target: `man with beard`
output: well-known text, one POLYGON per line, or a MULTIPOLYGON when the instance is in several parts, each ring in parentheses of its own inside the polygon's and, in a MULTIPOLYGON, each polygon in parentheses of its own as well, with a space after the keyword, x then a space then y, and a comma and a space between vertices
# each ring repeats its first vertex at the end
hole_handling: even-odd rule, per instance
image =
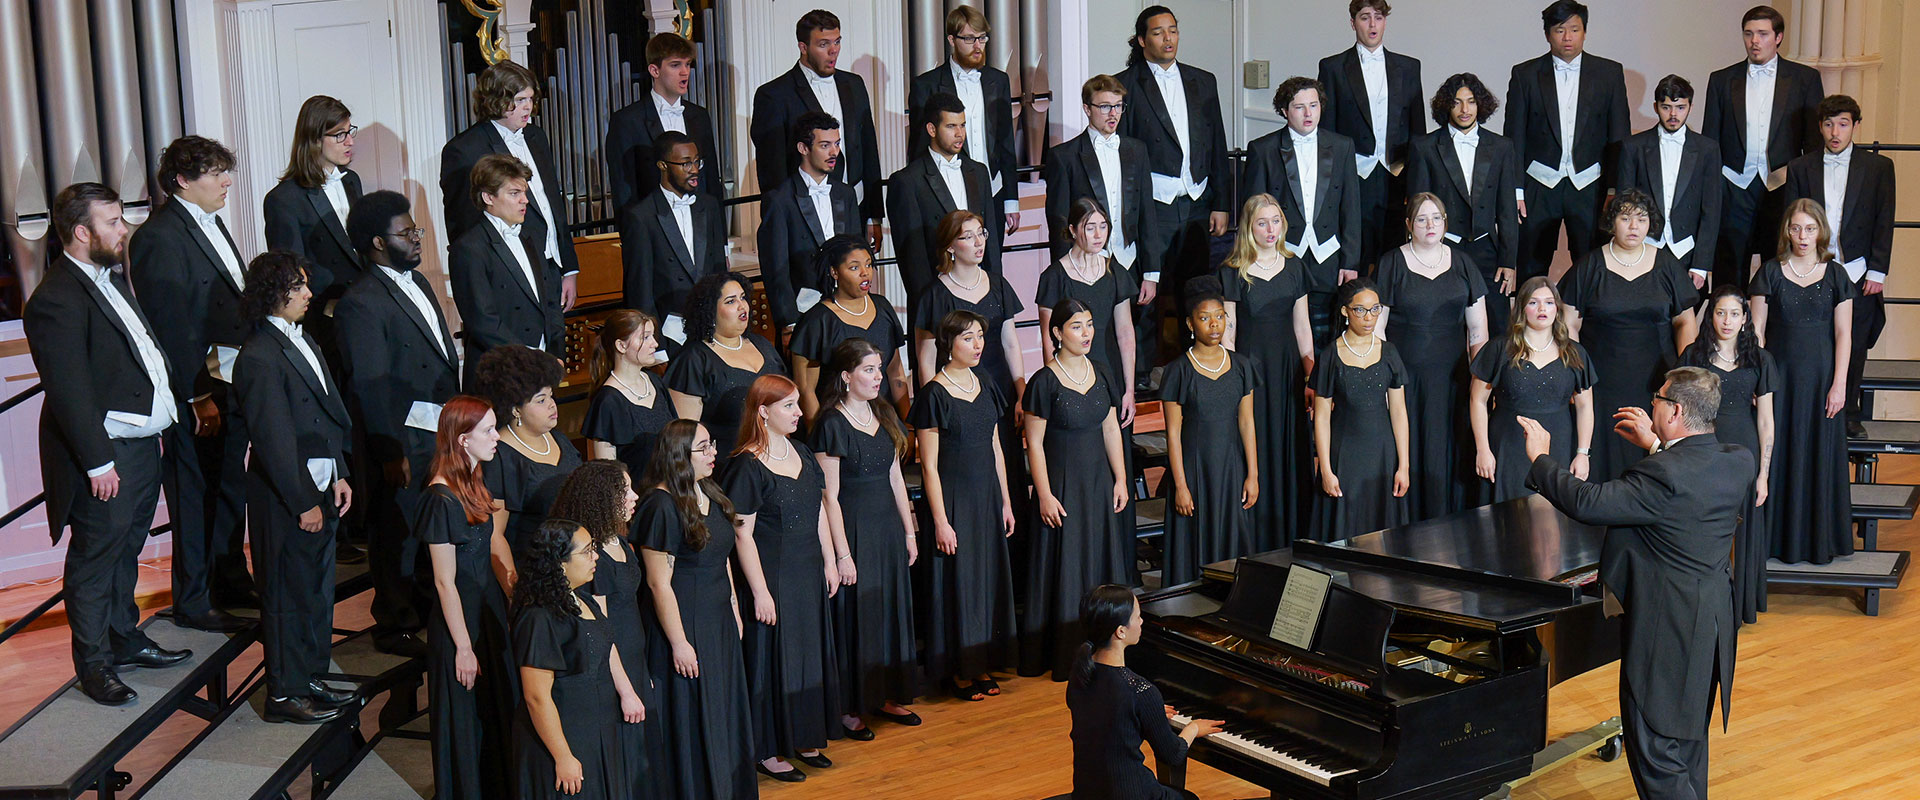
POLYGON ((713 197, 698 190, 703 180, 704 156, 692 139, 685 135, 667 131, 655 140, 660 180, 656 190, 621 210, 618 220, 625 266, 623 284, 625 306, 654 315, 660 322, 661 344, 674 356, 685 338, 682 308, 684 298, 701 276, 726 269, 725 244, 727 240, 725 213, 713 197))
POLYGON ((969 137, 964 103, 952 94, 938 94, 930 98, 920 120, 929 144, 926 157, 914 159, 890 178, 887 205, 900 270, 911 309, 936 278, 943 251, 935 236, 942 218, 958 210, 969 210, 984 219, 988 242, 983 268, 995 276, 1001 275, 1002 211, 993 200, 987 167, 965 156, 969 137))
POLYGON ((761 193, 771 192, 791 177, 799 167, 800 155, 788 148, 793 124, 807 111, 823 112, 841 122, 843 154, 833 175, 854 189, 863 216, 868 222, 867 239, 878 247, 881 235, 880 220, 884 214, 881 167, 871 100, 864 79, 856 73, 836 68, 842 44, 841 23, 836 14, 816 8, 799 18, 795 30, 799 53, 798 63, 790 70, 755 89, 749 128, 754 150, 760 155, 756 170, 761 193))
POLYGON ((1720 146, 1712 139, 1689 131, 1687 125, 1694 93, 1691 84, 1679 75, 1668 75, 1656 84, 1654 95, 1658 126, 1627 138, 1622 145, 1616 189, 1638 188, 1661 205, 1660 224, 1650 231, 1649 243, 1666 248, 1691 275, 1694 288, 1702 290, 1713 268, 1725 194, 1718 181, 1720 146))
POLYGON ((986 47, 991 27, 983 13, 971 6, 955 6, 945 17, 946 40, 950 56, 947 62, 912 79, 908 105, 908 160, 926 157, 931 143, 920 121, 926 104, 935 94, 952 94, 963 101, 967 128, 970 132, 965 148, 969 158, 987 166, 992 195, 1001 201, 1006 218, 1004 232, 1010 236, 1019 225, 1018 177, 1015 171, 1015 130, 1012 118, 1009 77, 1004 71, 986 65, 986 47))
POLYGON ((404 195, 378 190, 353 205, 346 224, 351 243, 370 268, 345 294, 336 311, 342 351, 351 367, 344 392, 365 446, 368 474, 360 481, 370 502, 369 564, 374 583, 375 642, 388 652, 422 652, 424 647, 414 634, 425 621, 414 576, 418 546, 409 526, 418 480, 425 477, 433 451, 439 406, 459 392, 460 361, 444 313, 428 280, 420 272, 422 228, 416 225, 404 195))
POLYGON ((766 195, 762 221, 757 233, 758 253, 774 321, 785 336, 810 306, 819 300, 824 276, 815 272, 814 256, 822 244, 837 235, 857 235, 862 232, 857 200, 851 187, 832 178, 842 154, 842 133, 838 122, 824 113, 808 112, 795 123, 792 146, 802 157, 798 178, 766 195))
POLYGON ((39 451, 49 527, 55 544, 66 527, 74 529, 65 554, 64 581, 74 663, 83 693, 104 705, 123 705, 138 697, 118 676, 118 670, 173 665, 191 656, 190 650, 165 650, 138 628, 137 560, 152 523, 160 486, 161 435, 179 419, 165 356, 123 273, 128 232, 117 193, 98 183, 78 183, 61 190, 52 203, 52 224, 63 250, 26 304, 23 323, 33 361, 45 391, 39 430, 39 451))

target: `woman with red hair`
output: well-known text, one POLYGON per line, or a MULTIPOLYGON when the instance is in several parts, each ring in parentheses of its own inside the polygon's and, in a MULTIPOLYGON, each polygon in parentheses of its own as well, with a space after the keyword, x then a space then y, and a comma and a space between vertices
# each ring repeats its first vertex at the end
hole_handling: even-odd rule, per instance
POLYGON ((754 718, 754 754, 761 772, 781 781, 802 781, 806 776, 782 758, 788 756, 817 769, 833 764, 820 752, 829 740, 849 735, 870 740, 871 730, 850 731, 842 725, 837 662, 829 625, 828 602, 842 581, 839 565, 852 563, 844 537, 834 539, 824 513, 824 477, 812 454, 794 440, 804 418, 797 384, 783 375, 761 375, 748 389, 736 449, 722 486, 735 508, 736 553, 751 596, 754 622, 747 624, 743 645, 754 718))
POLYGON ((493 571, 491 553, 498 534, 491 521, 499 505, 481 480, 482 463, 493 461, 499 441, 496 417, 488 401, 469 395, 456 396, 443 405, 437 426, 435 451, 413 530, 427 546, 436 601, 429 625, 430 725, 436 798, 494 798, 510 796, 509 769, 513 763, 509 737, 518 689, 509 641, 505 597, 493 571))

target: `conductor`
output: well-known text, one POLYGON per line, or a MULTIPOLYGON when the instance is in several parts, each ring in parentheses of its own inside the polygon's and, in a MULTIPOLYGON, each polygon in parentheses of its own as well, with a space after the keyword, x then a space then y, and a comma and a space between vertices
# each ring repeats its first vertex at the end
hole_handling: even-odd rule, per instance
POLYGON ((1719 405, 1719 377, 1699 367, 1670 370, 1649 411, 1624 407, 1615 414, 1617 435, 1652 452, 1613 481, 1595 484, 1574 477, 1549 454, 1550 434, 1534 420, 1520 417, 1531 467, 1527 483, 1566 515, 1587 524, 1608 526, 1599 574, 1611 598, 1617 599, 1625 611, 1619 697, 1629 766, 1640 798, 1704 800, 1708 784, 1707 732, 1717 683, 1725 726, 1735 657, 1735 631, 1730 566, 1733 539, 1757 471, 1755 457, 1743 447, 1719 443, 1712 424, 1719 405))

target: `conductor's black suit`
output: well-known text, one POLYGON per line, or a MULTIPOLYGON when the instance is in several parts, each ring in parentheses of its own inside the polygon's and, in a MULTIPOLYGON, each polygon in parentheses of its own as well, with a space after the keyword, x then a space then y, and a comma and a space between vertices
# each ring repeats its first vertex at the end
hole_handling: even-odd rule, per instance
POLYGON ((1547 455, 1533 461, 1527 484, 1577 522, 1608 526, 1601 562, 1601 580, 1625 609, 1619 700, 1631 770, 1641 798, 1705 798, 1708 779, 1707 736, 1716 684, 1725 718, 1730 701, 1736 633, 1730 567, 1733 540, 1741 515, 1749 509, 1758 462, 1744 447, 1721 443, 1709 432, 1682 437, 1635 464, 1615 480, 1598 484, 1577 479, 1547 455))

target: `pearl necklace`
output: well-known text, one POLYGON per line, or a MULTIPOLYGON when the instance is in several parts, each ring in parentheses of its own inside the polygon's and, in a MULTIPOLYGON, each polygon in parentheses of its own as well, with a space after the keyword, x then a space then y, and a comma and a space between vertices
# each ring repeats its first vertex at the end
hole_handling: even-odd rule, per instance
POLYGON ((1440 265, 1427 262, 1420 254, 1418 249, 1409 243, 1407 250, 1414 260, 1423 267, 1429 270, 1438 269, 1440 265))
POLYGON ((1617 263, 1626 268, 1634 268, 1646 258, 1646 247, 1643 245, 1637 258, 1631 263, 1627 262, 1620 254, 1619 248, 1614 245, 1612 241, 1609 241, 1606 246, 1614 258, 1617 263))
POLYGON ((794 453, 794 448, 790 441, 783 436, 778 439, 788 445, 786 455, 773 455, 773 449, 770 444, 767 451, 767 457, 773 461, 785 461, 792 457, 794 453))
POLYGON ((1081 254, 1076 250, 1072 255, 1078 257, 1071 260, 1063 259, 1063 265, 1070 276, 1077 282, 1088 284, 1096 283, 1105 273, 1104 264, 1098 272, 1090 271, 1088 264, 1091 256, 1081 254))
POLYGON ((629 391, 638 402, 645 402, 653 396, 653 390, 650 381, 642 381, 647 387, 647 392, 642 392, 628 384, 617 376, 617 374, 609 373, 609 378, 613 381, 629 391))
POLYGON ((737 337, 738 344, 730 346, 720 341, 717 335, 709 340, 715 345, 730 351, 741 351, 745 346, 746 342, 744 335, 737 337))
POLYGON ((1061 374, 1065 377, 1074 385, 1082 385, 1088 382, 1092 376, 1092 366, 1090 360, 1081 355, 1082 362, 1086 368, 1083 372, 1082 378, 1073 376, 1065 358, 1059 358, 1055 361, 1059 365, 1061 374))
POLYGON ((969 371, 967 373, 972 380, 972 387, 965 386, 956 378, 952 374, 948 372, 948 368, 944 367, 940 370, 940 374, 946 376, 956 389, 960 389, 963 393, 970 394, 977 392, 980 386, 978 378, 969 371))
POLYGON ((829 299, 828 303, 845 314, 855 317, 865 317, 871 309, 872 303, 870 295, 863 295, 862 300, 864 301, 863 310, 857 313, 852 312, 837 302, 837 299, 829 299))
POLYGON ((1718 348, 1716 347, 1712 354, 1713 359, 1725 364, 1732 368, 1739 368, 1739 359, 1737 354, 1733 357, 1728 357, 1722 354, 1718 348))
POLYGON ((1795 266, 1791 258, 1782 262, 1785 268, 1793 274, 1796 278, 1804 279, 1812 275, 1815 270, 1822 266, 1822 263, 1816 260, 1803 271, 1795 266))
POLYGON ((509 434, 527 450, 537 455, 544 457, 550 455, 553 451, 554 447, 550 439, 551 433, 542 434, 542 440, 548 442, 546 450, 536 450, 519 436, 516 429, 521 426, 517 425, 509 426, 509 434))
POLYGON ((1523 332, 1522 339, 1531 352, 1545 352, 1552 343, 1551 336, 1550 336, 1548 345, 1535 346, 1531 340, 1523 332))
POLYGON ((971 291, 979 287, 987 276, 983 269, 981 270, 972 284, 962 284, 955 276, 956 272, 950 271, 943 276, 954 288, 965 291, 971 291))
POLYGON ((1229 355, 1223 348, 1218 367, 1208 367, 1199 361, 1194 348, 1190 348, 1187 353, 1189 360, 1198 368, 1210 374, 1218 375, 1227 367, 1229 355))
POLYGON ((1371 356, 1378 347, 1379 339, 1372 337, 1367 337, 1370 344, 1369 349, 1363 353, 1358 350, 1348 341, 1348 332, 1342 331, 1340 335, 1340 344, 1357 358, 1365 358, 1371 356))
POLYGON ((863 422, 854 412, 855 404, 849 400, 842 403, 841 408, 846 417, 860 428, 871 427, 875 420, 874 412, 870 406, 865 409, 866 418, 863 422))

